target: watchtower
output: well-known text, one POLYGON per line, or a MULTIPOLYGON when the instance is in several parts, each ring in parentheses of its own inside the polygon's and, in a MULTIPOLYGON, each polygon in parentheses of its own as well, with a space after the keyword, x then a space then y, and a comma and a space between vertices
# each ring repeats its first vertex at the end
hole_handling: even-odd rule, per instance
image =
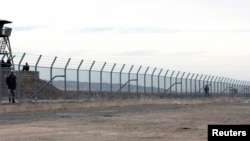
POLYGON ((5 66, 10 67, 13 69, 11 70, 15 70, 14 67, 14 63, 12 54, 10 41, 9 38, 11 34, 12 28, 6 27, 3 26, 6 24, 12 23, 11 21, 3 20, 0 19, 0 53, 1 65, 7 67, 5 66), (5 61, 5 57, 7 58, 6 63, 5 61))

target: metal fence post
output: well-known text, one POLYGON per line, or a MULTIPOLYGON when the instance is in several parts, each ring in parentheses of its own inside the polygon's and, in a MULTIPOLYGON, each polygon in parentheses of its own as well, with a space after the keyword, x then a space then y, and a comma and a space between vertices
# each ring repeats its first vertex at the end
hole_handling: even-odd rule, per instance
POLYGON ((120 71, 120 80, 119 78, 120 84, 120 91, 118 92, 121 92, 122 82, 122 72, 125 66, 125 65, 124 63, 120 71))
POLYGON ((161 69, 158 75, 158 95, 160 92, 160 76, 162 72, 163 69, 161 69))
POLYGON ((170 93, 172 93, 172 86, 171 88, 172 82, 172 77, 175 71, 173 70, 171 75, 170 78, 170 93))
POLYGON ((164 76, 164 92, 166 89, 166 78, 169 71, 170 70, 167 70, 164 76))
MULTIPOLYGON (((50 68, 50 82, 51 80, 50 84, 53 85, 52 79, 53 77, 53 66, 57 58, 57 56, 55 56, 54 60, 53 60, 51 65, 50 68)), ((50 95, 49 99, 51 100, 52 94, 52 90, 50 88, 50 95)))
POLYGON ((138 70, 136 75, 137 79, 136 88, 136 92, 138 95, 139 91, 139 73, 142 67, 141 65, 138 70))
MULTIPOLYGON (((37 102, 37 80, 39 76, 40 75, 36 76, 35 77, 35 93, 34 91, 35 95, 35 102, 37 102)), ((35 73, 37 73, 37 69, 38 63, 39 63, 42 56, 43 55, 40 55, 36 63, 35 68, 35 73)))
POLYGON ((247 93, 249 96, 249 81, 247 81, 247 93))
POLYGON ((232 87, 236 89, 235 86, 235 84, 236 80, 233 80, 232 83, 232 87))
POLYGON ((222 77, 222 79, 220 81, 220 91, 224 90, 223 89, 223 83, 224 77, 222 77))
MULTIPOLYGON (((229 87, 233 88, 232 81, 233 83, 233 79, 230 79, 229 83, 229 87)), ((230 91, 229 89, 229 93, 230 95, 230 91)))
POLYGON ((183 85, 182 81, 185 74, 185 72, 183 72, 183 74, 181 76, 181 96, 182 94, 182 90, 183 92, 182 87, 183 86, 182 83, 183 85))
POLYGON ((212 77, 209 75, 207 81, 206 85, 209 85, 209 83, 208 83, 210 78, 212 77))
POLYGON ((147 67, 146 71, 145 69, 144 78, 144 93, 146 93, 146 76, 147 72, 149 69, 149 67, 147 67))
POLYGON ((216 76, 214 82, 214 94, 216 94, 216 90, 217 90, 216 86, 216 82, 218 78, 218 76, 216 76))
MULTIPOLYGON (((227 88, 227 84, 226 83, 228 79, 229 78, 225 78, 223 84, 223 90, 227 88)), ((225 94, 227 93, 225 92, 224 92, 225 94)))
POLYGON ((64 99, 65 97, 65 96, 67 88, 67 68, 69 63, 71 59, 72 58, 69 58, 65 66, 64 71, 64 77, 65 75, 64 80, 64 99))
MULTIPOLYGON (((180 71, 178 71, 178 72, 175 79, 175 83, 177 83, 179 74, 180 74, 180 71)), ((177 84, 175 87, 176 94, 178 92, 177 88, 178 86, 177 84)))
POLYGON ((192 96, 192 88, 193 90, 192 86, 193 88, 193 82, 192 84, 193 78, 195 75, 195 73, 193 73, 190 79, 190 93, 192 96))
MULTIPOLYGON (((201 81, 201 80, 203 76, 203 73, 200 77, 199 82, 199 89, 198 90, 202 89, 201 88, 201 83, 200 85, 201 81)), ((199 93, 201 92, 199 91, 198 91, 199 93)))
POLYGON ((243 85, 243 81, 240 81, 239 85, 239 89, 241 93, 243 93, 242 90, 243 85))
POLYGON ((155 67, 151 75, 151 94, 153 94, 153 87, 154 89, 153 81, 153 77, 156 70, 156 69, 155 67))
POLYGON ((113 78, 113 71, 116 65, 116 63, 115 63, 112 68, 111 70, 110 81, 110 90, 111 94, 112 92, 113 87, 112 89, 113 82, 112 80, 113 78))
POLYGON ((191 73, 188 73, 185 80, 186 82, 186 93, 185 91, 187 97, 188 90, 188 86, 187 81, 188 83, 188 78, 191 73))
POLYGON ((104 69, 106 65, 106 62, 105 62, 102 67, 100 73, 100 91, 102 94, 102 74, 104 69))
POLYGON ((89 92, 91 92, 91 72, 93 67, 95 63, 95 61, 93 61, 91 66, 89 70, 89 92))
MULTIPOLYGON (((21 103, 21 82, 20 78, 21 80, 20 71, 20 67, 23 60, 26 54, 27 53, 24 53, 20 61, 19 60, 18 69, 18 74, 17 72, 18 76, 18 98, 20 105, 21 103)), ((14 64, 13 63, 13 65, 14 65, 14 64)))
POLYGON ((235 80, 235 84, 234 84, 238 92, 239 92, 239 90, 238 86, 239 80, 235 80))
POLYGON ((83 62, 83 61, 82 59, 79 65, 78 64, 77 73, 77 100, 79 103, 79 71, 81 66, 83 62))
MULTIPOLYGON (((212 76, 209 84, 210 84, 211 88, 209 89, 211 89, 211 93, 212 93, 214 88, 213 88, 212 84, 214 77, 215 76, 212 76)), ((208 82, 207 81, 207 83, 208 83, 208 82)))
POLYGON ((130 86, 130 75, 132 70, 134 66, 135 65, 132 65, 129 71, 128 78, 129 84, 128 82, 128 87, 129 95, 131 91, 130 88, 131 84, 130 86))
MULTIPOLYGON (((207 75, 205 75, 205 76, 202 83, 203 83, 202 89, 203 88, 207 77, 207 75)), ((201 88, 200 89, 201 91, 201 88)))
POLYGON ((230 83, 228 82, 230 82, 230 78, 228 78, 226 84, 226 88, 230 87, 230 83))
POLYGON ((221 93, 220 92, 220 82, 222 77, 219 77, 218 81, 217 82, 217 94, 221 93))
POLYGON ((197 79, 199 75, 198 73, 195 78, 195 96, 197 92, 196 91, 197 87, 196 89, 197 85, 196 87, 197 83, 196 85, 197 81, 197 79))

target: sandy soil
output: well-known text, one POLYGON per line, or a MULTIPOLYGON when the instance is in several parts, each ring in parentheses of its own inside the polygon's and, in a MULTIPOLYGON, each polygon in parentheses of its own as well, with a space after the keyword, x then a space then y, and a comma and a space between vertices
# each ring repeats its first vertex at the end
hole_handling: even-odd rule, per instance
POLYGON ((208 124, 250 124, 250 102, 237 102, 224 102, 205 104, 195 104, 177 105, 179 104, 142 105, 118 107, 95 108, 91 108, 68 110, 47 111, 35 112, 9 113, 0 113, 0 140, 3 141, 119 141, 153 141, 151 140, 164 141, 168 140, 171 141, 207 141, 207 128, 208 124))

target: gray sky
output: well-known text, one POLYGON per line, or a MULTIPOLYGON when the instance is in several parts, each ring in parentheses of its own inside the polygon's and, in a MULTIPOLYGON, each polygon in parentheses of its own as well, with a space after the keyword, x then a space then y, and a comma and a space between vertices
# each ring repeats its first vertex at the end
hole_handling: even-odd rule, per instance
POLYGON ((12 21, 14 23, 7 25, 13 28, 11 37, 11 41, 13 52, 24 52, 28 53, 62 57, 70 57, 76 59, 81 59, 101 61, 114 62, 121 64, 141 65, 189 72, 228 77, 236 79, 246 80, 250 80, 250 66, 248 62, 250 58, 250 0, 1 0, 0 18, 12 21))

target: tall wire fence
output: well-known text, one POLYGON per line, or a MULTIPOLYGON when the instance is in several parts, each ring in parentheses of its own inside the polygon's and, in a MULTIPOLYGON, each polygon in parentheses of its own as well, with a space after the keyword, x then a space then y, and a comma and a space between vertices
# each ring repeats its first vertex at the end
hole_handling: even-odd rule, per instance
MULTIPOLYGON (((100 62, 85 60, 76 60, 69 58, 62 58, 47 56, 22 53, 14 53, 14 62, 17 79, 17 88, 15 92, 19 102, 23 101, 32 100, 38 101, 47 100, 90 100, 93 98, 107 99, 109 100, 116 97, 125 98, 138 97, 136 98, 147 97, 165 98, 172 97, 224 97, 249 97, 249 92, 250 82, 248 81, 237 80, 221 76, 214 76, 203 74, 192 73, 158 68, 121 64, 104 62, 100 62), (29 64, 30 68, 28 72, 21 70, 26 61, 29 64), (204 89, 205 85, 209 87, 209 94, 205 94, 204 89)), ((2 67, 1 68, 1 79, 0 97, 1 102, 7 101, 7 87, 5 83, 5 78, 7 77, 10 70, 2 67)))

